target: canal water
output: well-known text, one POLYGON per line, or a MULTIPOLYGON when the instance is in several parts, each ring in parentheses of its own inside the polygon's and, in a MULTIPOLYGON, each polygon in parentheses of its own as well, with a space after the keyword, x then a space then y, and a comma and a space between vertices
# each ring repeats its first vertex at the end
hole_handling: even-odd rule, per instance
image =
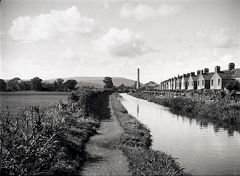
POLYGON ((171 155, 175 158, 179 158, 176 160, 189 172, 195 175, 240 175, 240 136, 239 132, 230 132, 221 128, 217 128, 210 124, 204 125, 197 121, 183 116, 176 115, 170 112, 168 108, 148 101, 136 98, 126 94, 121 94, 123 98, 120 100, 129 113, 147 126, 151 131, 153 142, 152 149, 159 150, 171 155))

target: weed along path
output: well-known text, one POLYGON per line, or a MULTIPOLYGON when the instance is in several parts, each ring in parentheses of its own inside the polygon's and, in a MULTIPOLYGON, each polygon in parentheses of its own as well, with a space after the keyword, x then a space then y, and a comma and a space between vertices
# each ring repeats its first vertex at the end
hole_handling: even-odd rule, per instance
POLYGON ((119 137, 123 132, 123 130, 120 125, 115 116, 112 109, 111 104, 109 97, 108 96, 108 101, 105 101, 102 106, 101 111, 99 115, 101 120, 100 128, 98 130, 98 134, 90 138, 90 141, 86 145, 85 149, 87 156, 86 162, 82 169, 81 174, 86 176, 101 175, 130 175, 128 165, 127 158, 123 155, 122 151, 115 147, 114 146, 119 137))

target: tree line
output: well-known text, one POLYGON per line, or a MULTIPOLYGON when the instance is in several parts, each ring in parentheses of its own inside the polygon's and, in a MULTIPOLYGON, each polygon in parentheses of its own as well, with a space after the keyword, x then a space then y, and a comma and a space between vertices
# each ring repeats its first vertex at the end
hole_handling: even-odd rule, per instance
POLYGON ((65 81, 64 80, 60 78, 56 79, 53 83, 43 82, 39 77, 35 77, 31 79, 26 81, 21 79, 17 77, 18 78, 14 78, 7 81, 0 79, 0 91, 26 91, 30 90, 39 91, 69 91, 74 90, 76 89, 77 81, 72 79, 65 81))

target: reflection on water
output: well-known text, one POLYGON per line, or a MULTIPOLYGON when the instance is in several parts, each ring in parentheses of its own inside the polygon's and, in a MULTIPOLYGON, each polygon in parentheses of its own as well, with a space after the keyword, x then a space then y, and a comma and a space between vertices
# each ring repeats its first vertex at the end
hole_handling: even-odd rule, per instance
POLYGON ((139 117, 139 104, 137 104, 137 117, 139 117))
POLYGON ((177 115, 170 112, 168 108, 130 96, 126 94, 122 94, 123 98, 121 100, 122 104, 125 106, 129 113, 139 119, 142 123, 146 124, 151 131, 151 134, 153 138, 153 149, 160 150, 172 155, 173 157, 177 158, 181 165, 185 167, 189 171, 194 174, 201 175, 240 175, 240 134, 230 129, 226 130, 205 122, 200 122, 190 118, 177 115))

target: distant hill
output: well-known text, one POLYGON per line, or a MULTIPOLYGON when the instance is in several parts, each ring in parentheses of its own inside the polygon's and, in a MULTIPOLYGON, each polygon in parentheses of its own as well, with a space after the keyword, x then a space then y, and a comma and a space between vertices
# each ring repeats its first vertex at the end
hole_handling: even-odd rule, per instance
MULTIPOLYGON (((78 86, 93 86, 99 88, 103 88, 104 84, 103 81, 104 77, 70 77, 66 78, 61 78, 65 80, 64 81, 71 79, 73 79, 77 81, 78 82, 78 86)), ((119 77, 112 77, 113 82, 114 86, 121 86, 119 85, 124 84, 126 86, 133 86, 135 81, 130 79, 119 77)), ((52 80, 47 80, 43 82, 52 82, 56 79, 50 79, 52 80)))

